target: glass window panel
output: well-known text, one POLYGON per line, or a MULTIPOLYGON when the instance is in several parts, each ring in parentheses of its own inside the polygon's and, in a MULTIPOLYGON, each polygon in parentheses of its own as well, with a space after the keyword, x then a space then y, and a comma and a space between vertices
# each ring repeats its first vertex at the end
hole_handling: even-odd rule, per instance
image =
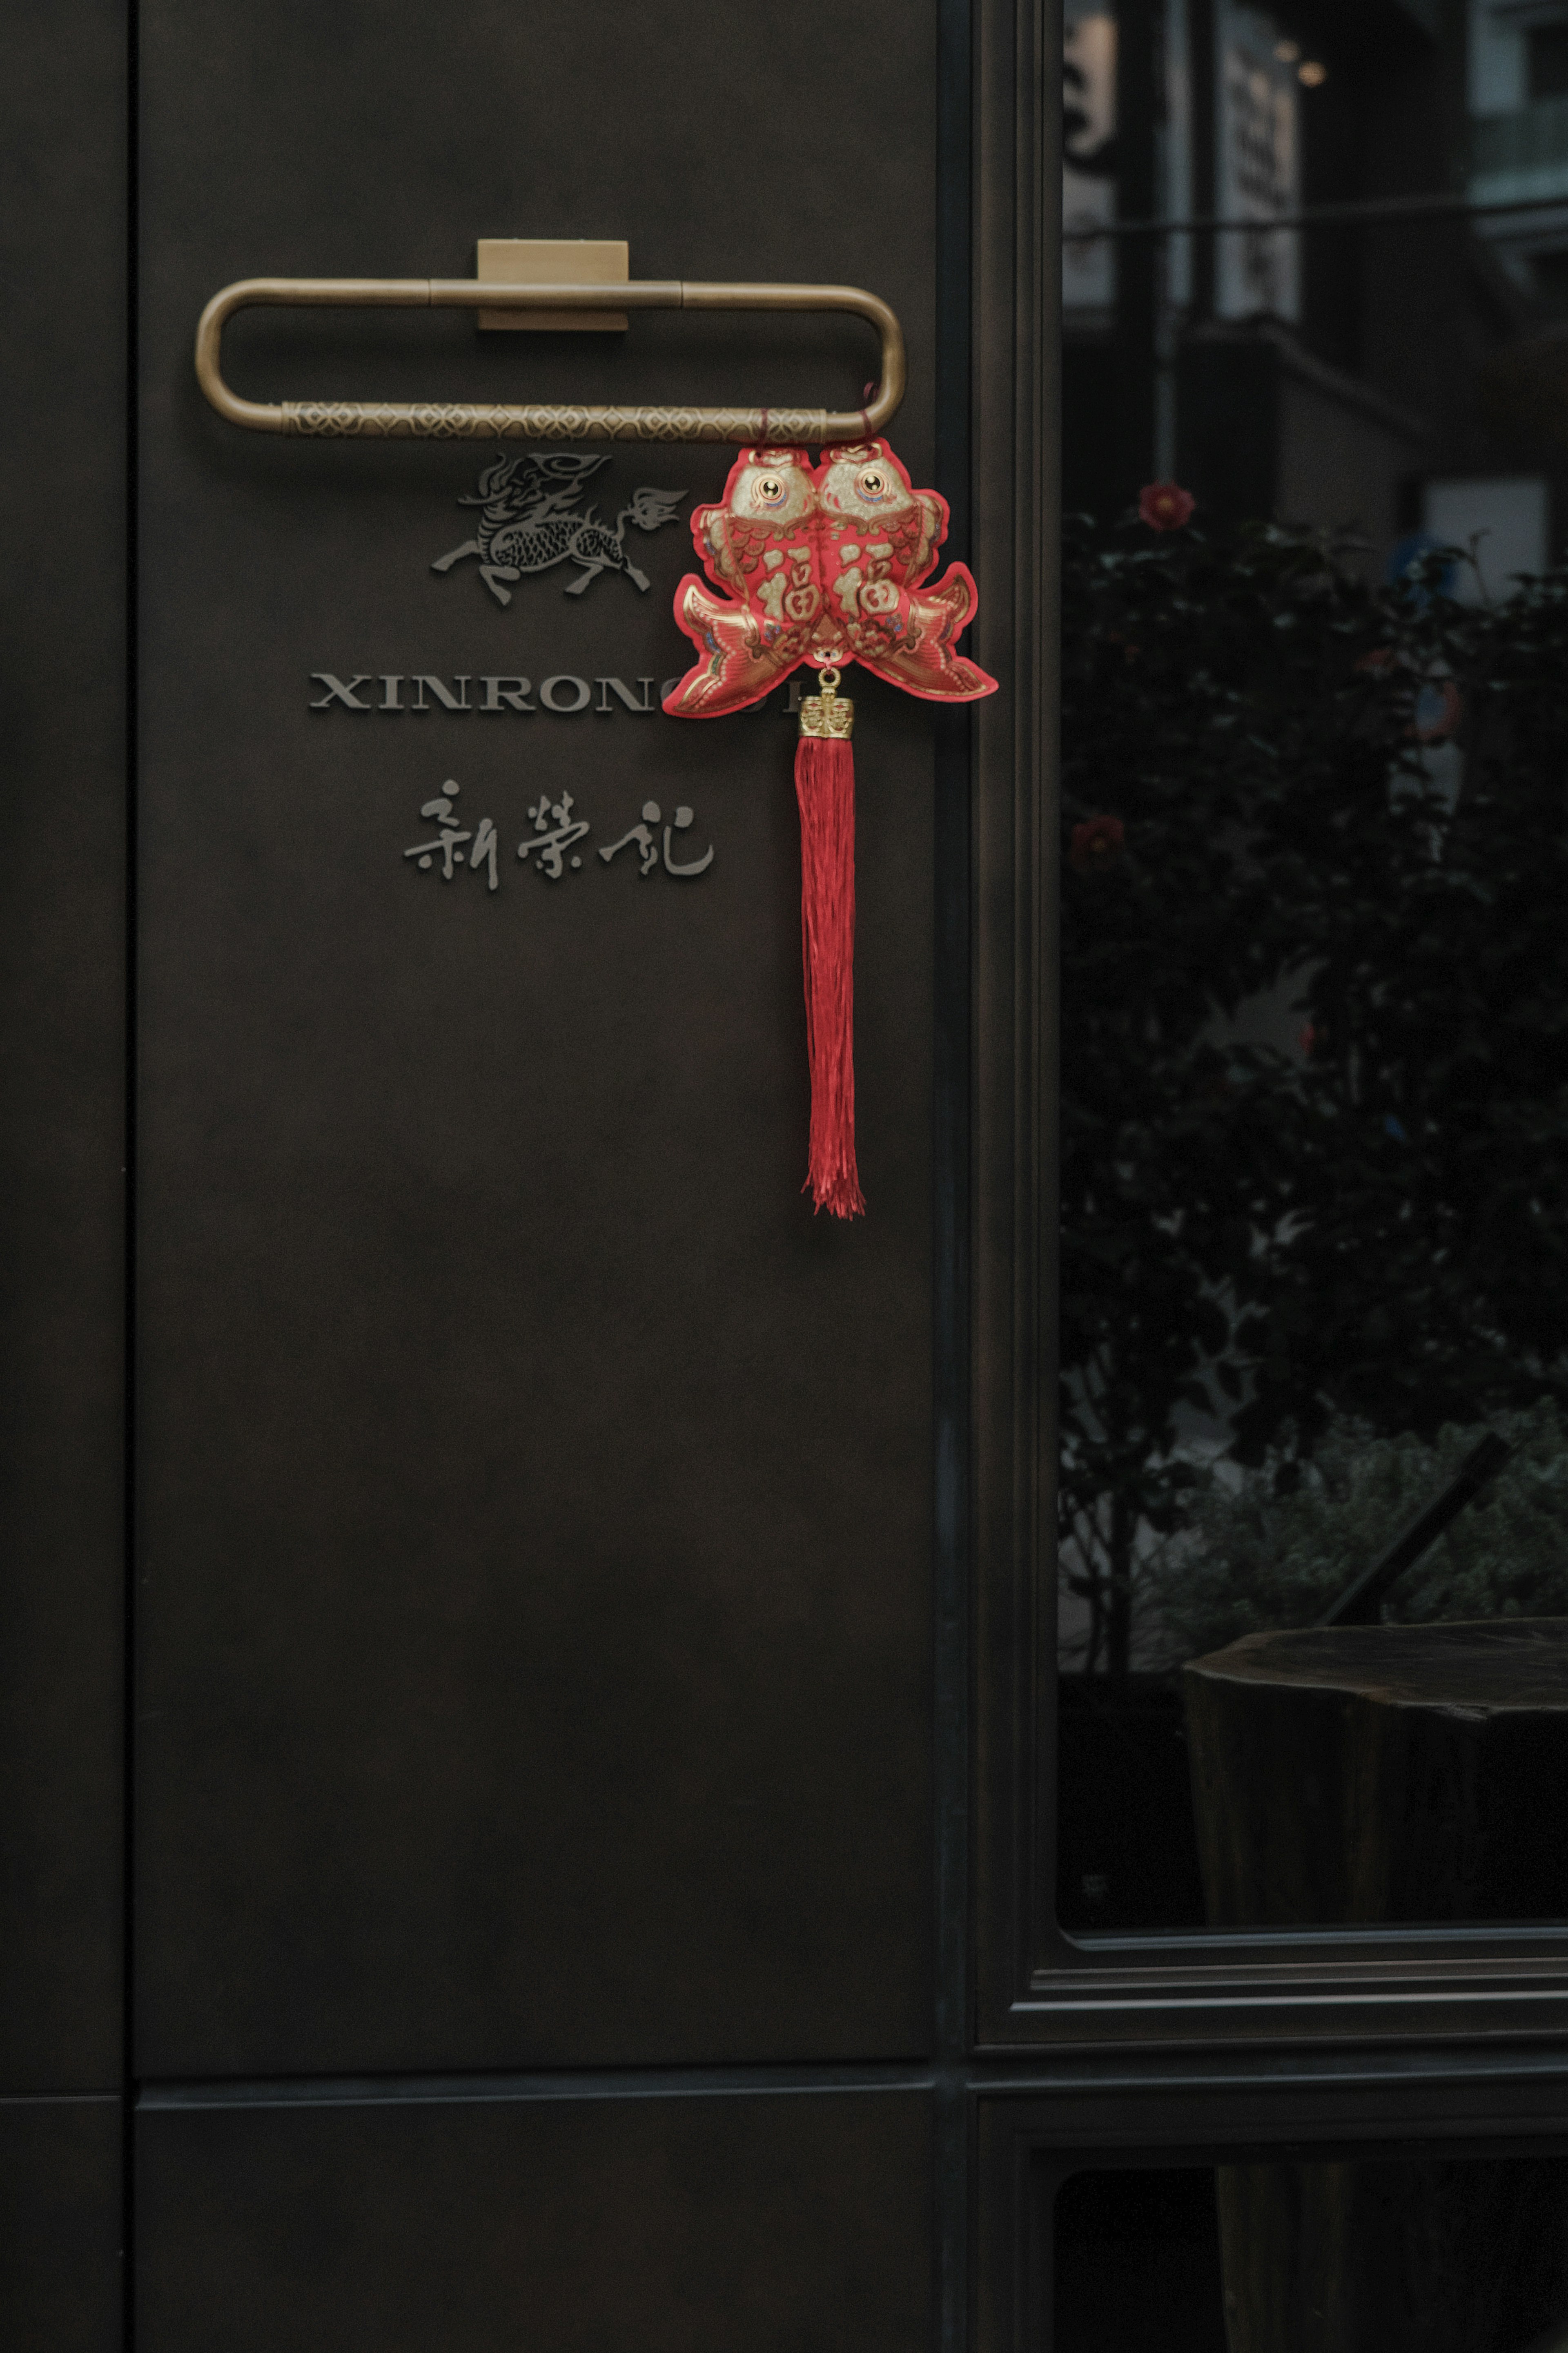
POLYGON ((1050 2353, 1386 2353, 1394 2347, 1427 2353, 1561 2353, 1568 2344, 1568 2160, 1556 2157, 1471 2159, 1431 2157, 1095 2170, 1074 2174, 1057 2188, 1051 2222, 1050 2353))
POLYGON ((1568 1913, 1568 5, 1368 0, 1355 9, 1211 0, 1069 0, 1066 37, 1061 1361, 1058 1915, 1070 1932, 1547 1921, 1568 1913))

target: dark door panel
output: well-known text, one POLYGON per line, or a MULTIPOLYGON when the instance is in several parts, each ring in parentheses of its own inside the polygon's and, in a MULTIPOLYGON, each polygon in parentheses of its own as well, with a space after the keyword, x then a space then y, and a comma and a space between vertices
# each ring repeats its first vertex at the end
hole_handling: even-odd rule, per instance
POLYGON ((154 2109, 139 2118, 141 2263, 137 2344, 151 2353, 497 2353, 524 2342, 536 2353, 637 2347, 640 2353, 907 2353, 928 2335, 930 2152, 927 2105, 919 2094, 398 2102, 338 2105, 154 2109))
MULTIPOLYGON (((892 301, 909 330, 915 388, 896 438, 921 480, 931 470, 937 47, 931 5, 865 26, 823 4, 790 24, 717 9, 680 22, 614 5, 329 10, 157 1, 143 29, 144 446, 142 553, 140 2063, 157 2076, 910 2054, 928 2042, 932 713, 887 691, 861 693, 858 1073, 868 1220, 837 1229, 801 1199, 806 1116, 792 727, 783 710, 700 726, 626 706, 686 664, 669 609, 695 502, 721 490, 730 452, 620 447, 592 487, 609 520, 642 485, 686 495, 678 522, 629 538, 650 590, 611 570, 567 596, 568 569, 520 578, 503 607, 469 559, 431 571, 469 532, 486 445, 274 442, 220 424, 195 388, 189 341, 206 296, 245 273, 467 273, 478 235, 628 236, 634 275, 862 280, 892 301), (463 817, 499 828, 498 875, 406 859, 448 778, 463 817), (557 880, 516 851, 565 792, 592 831, 557 880), (601 858, 650 799, 692 818, 659 861, 601 858), (311 674, 374 679, 360 711, 311 674)), ((231 331, 230 377, 256 393, 859 401, 875 347, 854 322, 638 318, 628 336, 480 333, 456 313, 246 317, 231 331)))
POLYGON ((65 0, 54 8, 7 10, 0 23, 0 88, 5 124, 0 227, 6 350, 0 399, 0 735, 5 768, 5 855, 0 862, 0 942, 6 1014, 0 1086, 0 2092, 109 2089, 120 2081, 121 1859, 125 864, 125 80, 122 12, 108 0, 65 0))
POLYGON ((0 2342, 23 2353, 111 2353, 121 2344, 121 2163, 122 2112, 119 2098, 0 2099, 0 2342))

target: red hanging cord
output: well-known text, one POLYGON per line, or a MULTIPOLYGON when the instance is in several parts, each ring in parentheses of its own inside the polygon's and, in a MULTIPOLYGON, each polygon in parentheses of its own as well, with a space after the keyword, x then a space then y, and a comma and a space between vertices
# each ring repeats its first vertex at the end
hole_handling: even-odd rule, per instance
POLYGON ((856 1162, 853 1047, 853 965, 855 924, 853 703, 836 693, 839 672, 829 668, 819 674, 820 695, 803 699, 795 771, 802 844, 802 927, 808 1053, 812 1091, 807 1184, 816 1208, 845 1219, 865 1210, 856 1162))

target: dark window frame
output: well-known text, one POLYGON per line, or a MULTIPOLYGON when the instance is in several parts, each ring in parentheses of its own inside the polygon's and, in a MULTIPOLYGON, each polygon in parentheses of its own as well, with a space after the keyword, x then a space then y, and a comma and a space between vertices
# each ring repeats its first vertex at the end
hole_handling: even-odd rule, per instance
POLYGON ((974 1600, 973 1846, 975 2043, 983 2051, 1077 2047, 1396 2044, 1434 2051, 1484 2035, 1499 2044, 1568 2036, 1568 1925, 1068 1937, 1055 1921, 1056 1653, 1054 1345, 1057 599, 1055 559, 1059 438, 1059 124, 1055 85, 1060 8, 978 0, 974 27, 973 505, 976 545, 987 551, 979 651, 1005 689, 974 712, 971 910, 972 1060, 967 1391, 970 1398, 969 1544, 974 1600))
POLYGON ((1243 2057, 1210 2065, 1153 2059, 1110 2080, 1083 2063, 1063 2061, 1027 2090, 977 2090, 972 2117, 980 2219, 973 2314, 974 2353, 1041 2353, 1052 2344, 1051 2205, 1058 2184, 1080 2170, 1206 2168, 1227 2163, 1444 2158, 1475 2161, 1568 2154, 1568 2056, 1559 2052, 1512 2054, 1474 2049, 1430 2062, 1370 2052, 1361 2070, 1330 2070, 1296 2056, 1243 2057))

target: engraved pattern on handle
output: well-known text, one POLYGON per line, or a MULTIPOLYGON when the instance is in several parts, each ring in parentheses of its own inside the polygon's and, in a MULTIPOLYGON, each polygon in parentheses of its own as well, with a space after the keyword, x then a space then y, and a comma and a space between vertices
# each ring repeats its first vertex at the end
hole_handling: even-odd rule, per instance
POLYGON ((338 402, 282 403, 284 434, 319 438, 515 439, 624 439, 639 441, 805 444, 832 439, 830 414, 821 409, 725 409, 634 407, 583 407, 338 402))

